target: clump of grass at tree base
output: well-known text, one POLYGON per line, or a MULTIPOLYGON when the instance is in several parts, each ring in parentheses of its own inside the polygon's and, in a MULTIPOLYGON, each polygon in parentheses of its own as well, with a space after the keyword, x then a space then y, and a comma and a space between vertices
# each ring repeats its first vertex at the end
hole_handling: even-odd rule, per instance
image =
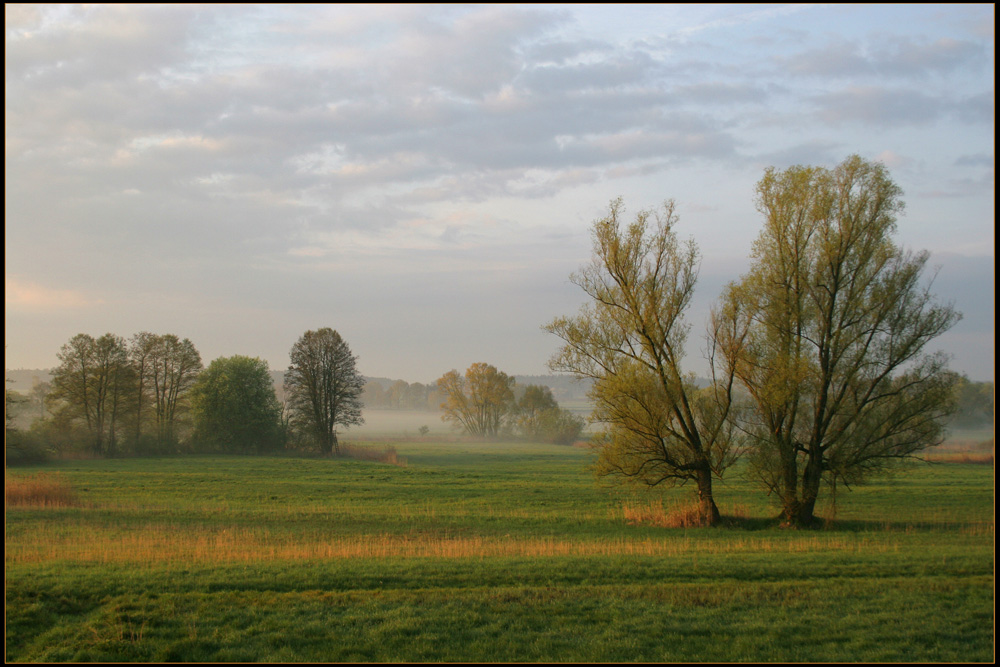
MULTIPOLYGON (((838 497, 837 516, 827 531, 784 531, 773 528, 774 509, 747 480, 734 476, 719 488, 722 513, 747 517, 721 529, 666 529, 625 519, 626 506, 641 507, 637 496, 595 486, 585 467, 591 454, 580 449, 526 444, 396 443, 408 468, 363 461, 245 457, 71 462, 57 467, 81 500, 77 507, 7 508, 7 660, 278 660, 610 661, 671 660, 988 660, 992 652, 993 477, 984 466, 927 465, 838 497)), ((663 496, 665 511, 686 497, 683 490, 663 496)))

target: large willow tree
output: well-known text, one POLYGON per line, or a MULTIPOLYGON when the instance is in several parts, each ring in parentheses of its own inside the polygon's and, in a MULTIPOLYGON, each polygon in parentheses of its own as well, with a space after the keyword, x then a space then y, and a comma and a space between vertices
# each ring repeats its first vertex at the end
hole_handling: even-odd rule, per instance
POLYGON ((590 397, 595 405, 591 420, 605 427, 597 439, 600 445, 599 473, 651 485, 696 484, 702 522, 708 526, 721 518, 712 491, 713 476, 720 476, 735 458, 734 432, 731 418, 733 377, 730 370, 720 365, 720 378, 702 389, 681 368, 689 328, 683 318, 694 291, 697 274, 698 252, 693 242, 680 243, 673 230, 677 220, 673 202, 667 202, 661 212, 640 211, 632 223, 624 224, 622 199, 612 202, 607 216, 593 224, 593 257, 591 263, 571 278, 591 298, 576 317, 557 318, 545 328, 560 337, 564 344, 550 362, 551 369, 593 380, 590 397))
POLYGON ((715 315, 724 353, 753 404, 752 418, 743 425, 753 444, 751 461, 754 474, 781 501, 783 521, 789 525, 813 524, 822 481, 853 483, 941 440, 943 419, 953 408, 955 375, 947 371, 944 355, 923 353, 926 345, 949 328, 961 317, 951 306, 937 303, 921 279, 929 254, 907 252, 893 243, 897 215, 904 209, 900 191, 883 166, 853 155, 834 169, 798 166, 782 171, 769 169, 758 183, 756 204, 765 225, 753 248, 751 270, 739 281, 729 286, 715 315))

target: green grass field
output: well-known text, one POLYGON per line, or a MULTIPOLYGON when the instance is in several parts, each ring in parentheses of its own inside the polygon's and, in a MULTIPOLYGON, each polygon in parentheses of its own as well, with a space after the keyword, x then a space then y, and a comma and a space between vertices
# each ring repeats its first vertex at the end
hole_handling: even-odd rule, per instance
POLYGON ((992 662, 994 650, 994 467, 962 463, 916 464, 878 484, 838 492, 837 506, 824 505, 827 527, 812 532, 775 529, 775 509, 736 470, 719 489, 719 503, 729 525, 712 529, 662 528, 656 520, 689 499, 686 488, 656 495, 598 486, 586 469, 591 453, 585 449, 523 443, 392 442, 406 466, 363 461, 296 458, 218 457, 75 461, 7 472, 7 487, 51 485, 48 504, 6 504, 6 660, 11 661, 529 661, 533 662, 792 661, 992 662))

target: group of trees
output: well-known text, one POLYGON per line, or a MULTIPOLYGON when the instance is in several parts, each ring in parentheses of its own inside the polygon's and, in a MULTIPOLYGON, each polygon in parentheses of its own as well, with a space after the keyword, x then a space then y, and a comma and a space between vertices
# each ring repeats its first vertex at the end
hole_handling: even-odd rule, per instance
POLYGON ((444 401, 440 406, 443 411, 442 420, 449 421, 468 434, 489 438, 515 434, 534 440, 571 444, 579 437, 585 422, 567 410, 561 409, 547 387, 536 385, 518 386, 514 378, 486 363, 474 363, 462 376, 455 370, 449 371, 436 382, 444 401))
POLYGON ((572 278, 592 299, 576 317, 555 319, 547 328, 564 342, 550 366, 592 380, 593 419, 603 425, 599 471, 650 485, 696 483, 703 523, 719 521, 711 484, 742 454, 749 460, 751 473, 780 503, 783 523, 796 526, 812 525, 822 484, 854 484, 941 440, 944 418, 954 409, 957 378, 942 355, 923 353, 926 345, 960 319, 952 305, 937 303, 920 279, 929 255, 904 251, 893 242, 896 216, 903 208, 900 191, 882 165, 853 156, 832 170, 810 166, 768 171, 757 185, 757 206, 765 226, 753 247, 751 270, 725 290, 714 309, 706 338, 712 381, 700 389, 682 369, 682 350, 689 327, 683 319, 696 281, 698 253, 693 242, 680 243, 673 230, 677 220, 672 201, 660 213, 640 212, 633 223, 624 226, 621 199, 612 203, 608 216, 593 223, 593 262, 572 278))
POLYGON ((95 338, 87 334, 76 334, 58 353, 59 362, 43 401, 49 415, 35 421, 28 433, 15 432, 12 425, 14 392, 6 392, 8 456, 18 459, 33 459, 30 451, 42 448, 82 449, 99 456, 197 451, 216 452, 271 452, 291 446, 315 448, 324 453, 338 453, 337 429, 362 423, 360 395, 365 382, 356 369, 356 358, 338 332, 328 328, 307 332, 294 344, 284 386, 286 405, 279 403, 266 361, 240 355, 215 359, 204 371, 200 355, 189 339, 141 332, 127 340, 111 333, 95 338))
POLYGON ((115 455, 126 452, 165 451, 174 449, 186 424, 187 394, 202 367, 201 357, 191 341, 171 334, 161 335, 141 332, 128 340, 110 333, 95 338, 87 334, 78 334, 63 346, 57 356, 61 363, 53 372, 50 389, 43 402, 51 416, 36 422, 36 429, 52 441, 66 446, 81 442, 86 449, 97 455, 115 455))

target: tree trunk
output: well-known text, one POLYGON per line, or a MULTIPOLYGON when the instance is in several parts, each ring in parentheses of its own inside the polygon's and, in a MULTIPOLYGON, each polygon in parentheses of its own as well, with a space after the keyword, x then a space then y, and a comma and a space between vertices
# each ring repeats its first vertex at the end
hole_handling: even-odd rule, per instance
POLYGON ((331 433, 322 433, 319 439, 320 449, 321 453, 325 456, 331 455, 333 451, 333 441, 334 435, 331 433))
POLYGON ((801 527, 811 527, 818 523, 814 513, 816 502, 819 494, 822 478, 822 468, 820 456, 811 456, 803 473, 802 482, 802 499, 798 510, 797 525, 801 527))
POLYGON ((786 487, 782 489, 782 503, 781 526, 789 528, 808 528, 815 527, 818 521, 814 513, 822 479, 822 468, 819 460, 811 457, 803 470, 800 490, 794 486, 791 491, 786 487))
POLYGON ((780 495, 782 503, 781 527, 796 527, 798 523, 800 504, 798 485, 798 471, 794 444, 787 444, 781 449, 782 469, 780 495))
POLYGON ((709 469, 698 470, 697 480, 699 499, 699 506, 702 524, 706 526, 712 526, 718 524, 721 519, 721 516, 712 494, 712 474, 709 469))

